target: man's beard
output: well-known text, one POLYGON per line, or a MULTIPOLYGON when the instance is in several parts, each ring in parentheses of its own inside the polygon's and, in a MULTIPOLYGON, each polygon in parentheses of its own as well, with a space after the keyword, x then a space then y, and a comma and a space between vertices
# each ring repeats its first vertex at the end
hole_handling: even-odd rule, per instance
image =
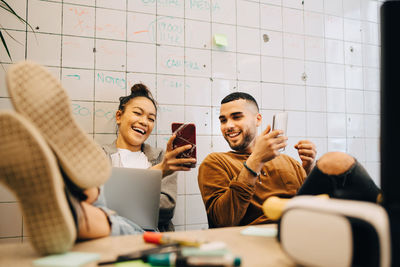
POLYGON ((236 145, 232 145, 231 142, 230 142, 225 138, 227 140, 228 144, 231 148, 233 150, 239 152, 244 152, 248 147, 254 139, 254 134, 248 132, 246 133, 242 132, 242 133, 244 136, 242 142, 236 145))

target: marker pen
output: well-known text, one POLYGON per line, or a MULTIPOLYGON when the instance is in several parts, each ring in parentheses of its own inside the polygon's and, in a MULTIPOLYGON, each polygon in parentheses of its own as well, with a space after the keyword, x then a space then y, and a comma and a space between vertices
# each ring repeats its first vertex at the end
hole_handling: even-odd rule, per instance
POLYGON ((167 253, 163 254, 156 254, 148 256, 147 262, 153 266, 165 266, 188 267, 207 267, 205 266, 214 267, 235 267, 241 265, 241 260, 239 257, 235 257, 229 253, 224 255, 218 256, 189 256, 185 257, 180 255, 176 253, 167 253))
POLYGON ((159 244, 163 244, 176 243, 182 246, 185 246, 198 247, 204 243, 204 242, 198 240, 188 239, 177 239, 166 236, 164 234, 157 232, 144 232, 143 237, 144 241, 148 243, 159 244))
POLYGON ((145 262, 147 262, 148 256, 151 255, 159 253, 165 253, 180 252, 181 250, 180 245, 179 245, 175 243, 169 243, 171 244, 166 244, 153 248, 136 251, 126 254, 120 255, 115 259, 116 260, 99 262, 98 264, 99 266, 113 264, 128 261, 137 260, 141 260, 145 262))

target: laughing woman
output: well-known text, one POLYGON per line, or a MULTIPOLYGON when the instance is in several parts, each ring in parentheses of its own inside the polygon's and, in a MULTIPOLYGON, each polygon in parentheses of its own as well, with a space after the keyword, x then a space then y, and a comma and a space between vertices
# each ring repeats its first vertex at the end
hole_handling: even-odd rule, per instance
MULTIPOLYGON (((188 159, 176 158, 177 155, 186 150, 192 147, 189 145, 172 150, 172 143, 175 136, 170 137, 165 153, 162 149, 152 147, 145 143, 152 131, 154 127, 157 116, 157 106, 150 92, 146 86, 142 84, 135 84, 131 89, 131 95, 120 97, 120 102, 119 107, 116 113, 116 120, 118 128, 118 133, 117 138, 112 144, 102 147, 109 157, 114 167, 143 168, 157 169, 162 171, 162 178, 160 202, 159 221, 158 227, 160 231, 173 231, 174 227, 171 220, 173 216, 176 203, 177 189, 177 175, 176 171, 187 171, 191 169, 181 165, 184 163, 195 163, 196 159, 188 159)), ((116 234, 127 233, 124 229, 118 229, 120 224, 123 228, 127 220, 119 216, 113 217, 111 214, 110 218, 112 234, 116 234)), ((100 196, 97 202, 98 207, 102 205, 102 196, 100 196)))

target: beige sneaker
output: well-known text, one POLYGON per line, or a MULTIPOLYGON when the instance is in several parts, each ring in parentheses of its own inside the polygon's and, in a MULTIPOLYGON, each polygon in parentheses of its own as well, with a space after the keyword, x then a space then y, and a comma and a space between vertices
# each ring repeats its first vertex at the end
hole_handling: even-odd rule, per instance
POLYGON ((41 66, 29 61, 24 61, 10 67, 6 75, 8 91, 15 109, 37 127, 55 153, 64 171, 70 180, 79 187, 83 189, 100 186, 109 178, 111 170, 111 164, 100 146, 95 143, 78 125, 73 117, 69 97, 59 81, 49 72, 41 66))
POLYGON ((24 216, 25 224, 31 237, 31 242, 36 251, 42 254, 48 254, 61 253, 70 249, 73 245, 76 239, 76 228, 71 210, 67 201, 62 177, 55 157, 48 145, 39 132, 29 121, 16 113, 2 111, 0 115, 0 181, 13 191, 19 201, 24 216))

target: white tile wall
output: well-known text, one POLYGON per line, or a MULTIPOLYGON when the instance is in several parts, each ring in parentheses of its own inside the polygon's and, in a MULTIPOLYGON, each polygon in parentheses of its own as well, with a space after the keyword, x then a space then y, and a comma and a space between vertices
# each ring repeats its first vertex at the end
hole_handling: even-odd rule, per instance
POLYGON ((303 60, 304 58, 304 54, 305 50, 304 45, 305 41, 304 40, 304 36, 302 35, 293 34, 289 33, 284 33, 283 38, 283 45, 284 57, 289 58, 291 58, 303 60))
POLYGON ((63 34, 70 35, 79 36, 94 37, 95 27, 95 8, 83 6, 72 5, 68 4, 64 4, 63 9, 63 26, 62 28, 63 34))
POLYGON ((200 20, 210 21, 211 15, 211 10, 214 10, 219 7, 216 3, 212 3, 212 1, 210 0, 198 1, 185 0, 185 17, 188 18, 200 20))
POLYGON ((308 11, 323 12, 324 8, 324 2, 320 0, 311 0, 304 2, 304 9, 308 11))
POLYGON ((52 35, 48 34, 36 33, 36 34, 28 32, 27 35, 27 59, 34 61, 46 66, 59 66, 61 58, 61 35, 52 35))
POLYGON ((94 107, 93 102, 72 101, 72 102, 71 106, 73 115, 77 122, 80 127, 87 133, 93 133, 93 105, 94 107))
POLYGON ((241 0, 237 0, 237 24, 241 26, 255 27, 259 27, 260 22, 259 17, 259 5, 258 3, 241 0))
POLYGON ((98 39, 96 42, 96 51, 95 55, 96 61, 96 68, 104 70, 111 70, 126 71, 126 56, 127 58, 126 49, 126 43, 121 41, 117 41, 105 40, 98 39))
POLYGON ((309 61, 321 61, 321 62, 325 60, 325 47, 324 40, 323 38, 306 36, 305 39, 305 59, 309 61))
POLYGON ((343 14, 343 4, 342 0, 324 0, 324 10, 326 14, 328 14, 338 16, 342 16, 343 14))
POLYGON ((157 1, 157 11, 158 13, 166 16, 183 17, 184 13, 184 0, 175 0, 177 1, 169 2, 165 2, 157 1))
POLYGON ((261 108, 264 109, 272 109, 283 110, 284 106, 284 98, 285 94, 284 87, 282 84, 267 83, 263 83, 262 86, 262 104, 261 108))
POLYGON ((265 82, 272 82, 281 83, 283 80, 283 62, 282 58, 268 57, 261 56, 262 81, 265 82))
POLYGON ((217 78, 232 79, 236 79, 236 53, 226 52, 213 51, 212 54, 212 67, 213 77, 217 78))
POLYGON ((280 6, 276 6, 264 4, 261 4, 260 7, 261 25, 259 26, 263 29, 273 30, 280 31, 282 30, 282 9, 280 6))
POLYGON ((127 20, 127 40, 135 42, 156 43, 156 29, 157 25, 156 16, 153 14, 135 13, 131 12, 133 13, 128 13, 127 20))
MULTIPOLYGON (((287 84, 305 85, 305 82, 303 78, 302 80, 303 74, 305 74, 305 69, 304 65, 305 65, 304 61, 300 60, 290 59, 284 59, 284 68, 283 73, 284 79, 283 81, 287 84)), ((276 66, 276 71, 279 71, 278 66, 276 66)), ((278 80, 274 82, 281 82, 281 80, 278 80)), ((270 67, 273 69, 273 66, 270 67)), ((279 76, 274 76, 277 77, 279 76)))
POLYGON ((145 72, 154 73, 156 70, 156 58, 153 56, 156 52, 156 46, 151 44, 133 43, 127 43, 127 70, 135 72, 145 72))
POLYGON ((307 110, 312 111, 322 112, 326 112, 326 88, 322 87, 306 87, 306 102, 307 110))
POLYGON ((116 0, 112 2, 105 0, 97 0, 96 3, 97 7, 111 8, 116 9, 125 10, 126 8, 126 1, 124 0, 116 0))
POLYGON ((327 88, 327 111, 330 112, 345 112, 346 105, 345 96, 345 90, 341 89, 327 88))
POLYGON ((343 40, 343 18, 341 17, 332 16, 328 15, 325 15, 325 37, 334 39, 343 40))
POLYGON ((100 20, 96 20, 96 37, 101 38, 117 40, 126 40, 126 11, 112 10, 98 8, 96 11, 96 16, 103 18, 100 20))
POLYGON ((285 97, 285 109, 290 110, 303 110, 303 112, 306 108, 306 93, 305 86, 286 85, 284 93, 285 97))
POLYGON ((186 47, 201 48, 210 48, 212 43, 212 39, 210 39, 211 30, 211 26, 210 22, 206 22, 190 20, 185 20, 185 43, 186 47))
POLYGON ((259 55, 260 51, 260 33, 259 29, 250 28, 244 27, 237 27, 237 51, 242 53, 257 54, 259 55))
POLYGON ((363 89, 363 71, 361 67, 354 66, 350 65, 346 65, 345 67, 346 87, 346 88, 351 89, 363 89))
POLYGON ((344 138, 328 138, 328 151, 337 151, 346 152, 347 150, 347 140, 344 138))
POLYGON ((278 57, 282 56, 282 51, 283 47, 282 44, 283 40, 283 36, 281 32, 277 32, 268 30, 261 30, 260 35, 264 36, 265 34, 267 38, 267 41, 264 41, 264 37, 261 38, 261 55, 272 56, 278 56, 278 57))
POLYGON ((326 86, 330 87, 343 88, 345 87, 345 74, 344 65, 326 63, 326 86))
POLYGON ((62 57, 63 55, 62 67, 69 67, 94 69, 94 61, 95 53, 93 53, 93 48, 94 50, 95 44, 94 39, 85 38, 68 36, 64 36, 62 42, 62 57))
POLYGON ((61 5, 57 3, 45 2, 37 0, 33 0, 29 2, 28 9, 28 20, 31 25, 37 32, 48 33, 61 34, 61 21, 60 19, 62 11, 61 5), (50 20, 53 23, 49 23, 50 20), (42 14, 46 14, 45 16, 42 14))
POLYGON ((330 39, 326 39, 325 42, 325 48, 326 62, 332 63, 343 64, 344 62, 344 45, 343 41, 339 40, 330 39))
POLYGON ((283 31, 286 32, 299 34, 303 34, 304 32, 304 26, 303 13, 301 10, 297 10, 288 8, 283 8, 283 13, 282 11, 283 19, 283 31))
POLYGON ((343 3, 344 17, 349 18, 356 19, 360 19, 361 13, 361 0, 344 0, 343 3))
MULTIPOLYGON (((5 35, 14 62, 27 58, 48 66, 53 74, 61 80, 72 100, 71 107, 78 124, 99 143, 109 143, 115 139, 115 113, 119 96, 127 94, 134 83, 142 82, 149 86, 159 104, 157 124, 148 142, 163 149, 171 133, 170 124, 177 121, 193 121, 197 124, 198 164, 212 151, 228 151, 229 147, 221 135, 218 117, 221 99, 231 92, 240 90, 252 94, 258 101, 263 116, 262 129, 271 123, 272 115, 279 111, 289 111, 288 135, 289 143, 285 153, 299 159, 293 146, 301 139, 307 138, 317 145, 319 158, 325 151, 344 151, 356 156, 367 168, 375 182, 379 185, 379 129, 380 125, 379 88, 379 57, 380 53, 379 22, 379 3, 375 0, 309 0, 304 2, 296 0, 215 0, 193 1, 189 0, 163 1, 119 0, 112 3, 104 0, 70 0, 63 4, 59 1, 17 1, 11 5, 36 29, 36 34, 0 9, 1 24, 18 42, 5 35), (227 40, 227 46, 217 46, 214 41, 214 34, 224 34, 227 40)), ((203 229, 208 227, 203 203, 198 189, 197 168, 189 172, 179 174, 177 206, 173 220, 177 230, 203 229)), ((23 234, 22 220, 17 201, 8 191, 0 186, 0 242, 21 242, 23 234)), ((5 71, 0 67, 0 109, 13 109, 5 87, 5 71)), ((11 62, 4 48, 0 45, 0 62, 6 70, 11 62)))

